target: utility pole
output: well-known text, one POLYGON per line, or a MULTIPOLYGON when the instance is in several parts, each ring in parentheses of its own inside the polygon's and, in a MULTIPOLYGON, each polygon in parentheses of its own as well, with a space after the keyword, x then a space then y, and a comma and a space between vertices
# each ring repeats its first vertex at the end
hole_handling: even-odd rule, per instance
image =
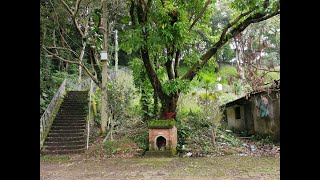
POLYGON ((103 134, 106 133, 107 119, 107 87, 106 89, 107 81, 107 62, 108 58, 107 53, 107 4, 106 0, 102 0, 102 21, 103 41, 103 50, 101 53, 102 73, 102 86, 101 93, 102 91, 101 98, 101 131, 103 134))

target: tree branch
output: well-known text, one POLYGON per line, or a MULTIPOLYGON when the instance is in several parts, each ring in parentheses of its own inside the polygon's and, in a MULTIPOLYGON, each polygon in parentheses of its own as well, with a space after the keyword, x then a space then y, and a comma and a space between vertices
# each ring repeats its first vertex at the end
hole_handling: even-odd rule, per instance
MULTIPOLYGON (((73 22, 76 27, 78 31, 81 36, 81 38, 84 38, 85 36, 80 27, 78 23, 75 18, 76 17, 72 18, 73 20, 73 22)), ((85 28, 87 28, 86 26, 85 28)))
POLYGON ((64 0, 60 0, 66 8, 72 17, 73 16, 74 16, 75 13, 71 10, 71 9, 66 3, 64 0))
POLYGON ((73 61, 67 60, 61 57, 56 54, 51 52, 46 48, 43 46, 42 48, 49 54, 62 61, 73 64, 81 65, 79 62, 75 61, 73 61))
POLYGON ((82 64, 79 60, 80 59, 76 59, 79 61, 73 61, 67 60, 51 52, 43 46, 42 48, 49 54, 62 61, 73 64, 76 64, 82 67, 91 78, 96 84, 97 85, 98 85, 100 89, 101 87, 101 83, 99 83, 99 82, 92 74, 87 68, 87 67, 82 64))
POLYGON ((279 10, 274 12, 274 13, 266 15, 261 13, 254 14, 254 15, 249 17, 239 25, 236 27, 235 27, 230 31, 231 37, 233 37, 237 34, 242 31, 248 26, 253 23, 256 23, 270 18, 279 14, 280 14, 280 8, 279 10))
POLYGON ((225 35, 228 29, 233 26, 237 23, 238 23, 240 19, 247 15, 249 15, 252 11, 253 13, 253 10, 249 10, 251 11, 248 11, 239 15, 235 20, 228 24, 227 25, 224 29, 220 37, 221 40, 225 35))
POLYGON ((66 50, 72 52, 77 58, 79 56, 76 52, 71 49, 63 47, 45 47, 51 49, 55 49, 66 50))
POLYGON ((77 0, 76 2, 75 9, 74 16, 76 16, 78 12, 80 6, 81 0, 77 0))
POLYGON ((175 75, 173 74, 175 74, 173 69, 172 66, 173 63, 171 59, 171 56, 169 56, 168 58, 167 56, 167 60, 165 64, 165 65, 169 80, 171 80, 175 78, 175 75))
POLYGON ((147 6, 147 3, 146 4, 145 0, 141 0, 142 3, 145 8, 144 7, 144 12, 147 12, 145 13, 149 12, 149 6, 148 6, 149 4, 150 6, 150 0, 148 0, 148 4, 147 6))
POLYGON ((178 71, 177 70, 179 63, 180 50, 177 50, 176 53, 175 62, 174 69, 175 77, 178 78, 178 71))
MULTIPOLYGON (((252 23, 256 23, 267 19, 272 17, 278 14, 280 14, 280 7, 278 7, 278 10, 271 14, 264 14, 260 13, 252 14, 254 15, 248 17, 242 22, 231 30, 228 36, 222 35, 224 36, 220 36, 220 38, 218 42, 214 44, 212 48, 209 49, 206 53, 201 56, 200 61, 196 62, 187 72, 182 78, 183 79, 187 79, 192 80, 199 71, 217 51, 220 48, 227 42, 236 35, 241 32, 252 23)), ((237 18, 232 22, 239 21, 241 18, 238 21, 237 18)), ((223 32, 226 31, 227 28, 226 28, 225 27, 223 32)), ((243 17, 245 15, 239 15, 243 17)), ((227 27, 230 26, 231 25, 227 25, 227 27)))
POLYGON ((255 69, 263 71, 267 71, 267 73, 272 72, 276 72, 280 73, 280 70, 272 70, 263 68, 259 68, 253 64, 251 63, 249 64, 247 64, 253 66, 255 69))
POLYGON ((199 19, 200 19, 207 8, 211 1, 212 0, 207 0, 204 7, 203 8, 200 12, 196 17, 195 19, 189 28, 190 31, 192 28, 199 19))
POLYGON ((74 13, 70 8, 65 2, 66 1, 62 0, 61 1, 67 9, 71 15, 73 22, 77 29, 82 39, 83 38, 85 37, 84 34, 81 29, 77 21, 76 20, 76 15, 77 15, 81 0, 77 0, 76 5, 76 9, 74 13))
POLYGON ((55 17, 54 19, 58 25, 59 29, 59 30, 58 32, 63 42, 65 42, 61 44, 64 46, 64 43, 68 46, 68 48, 72 49, 71 48, 70 45, 69 45, 63 36, 62 32, 59 31, 62 31, 62 28, 59 22, 57 13, 53 4, 51 0, 49 1, 53 9, 55 17))
POLYGON ((153 67, 152 66, 149 56, 148 50, 145 48, 141 48, 141 53, 142 59, 144 63, 148 77, 154 90, 156 90, 160 98, 160 99, 164 99, 168 96, 163 92, 161 83, 153 67))
POLYGON ((102 89, 102 85, 94 76, 87 68, 86 66, 82 65, 82 63, 80 63, 80 64, 86 72, 96 84, 97 85, 98 85, 100 89, 102 89))
MULTIPOLYGON (((167 96, 162 89, 162 86, 160 81, 151 63, 149 54, 148 50, 148 46, 142 46, 140 50, 142 60, 146 69, 147 74, 153 88, 157 93, 158 94, 160 99, 164 99, 169 96, 167 96)), ((147 20, 146 17, 147 13, 143 11, 142 4, 141 0, 138 1, 140 2, 136 7, 136 11, 138 19, 138 24, 139 22, 143 27, 147 20)), ((146 30, 141 32, 143 36, 145 41, 147 41, 148 35, 147 28, 146 30)))

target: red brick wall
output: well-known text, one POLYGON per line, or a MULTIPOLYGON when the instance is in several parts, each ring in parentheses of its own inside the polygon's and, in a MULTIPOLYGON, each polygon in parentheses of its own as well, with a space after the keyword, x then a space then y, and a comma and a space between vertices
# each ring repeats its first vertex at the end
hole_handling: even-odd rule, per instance
POLYGON ((156 139, 160 136, 164 137, 166 140, 166 149, 176 149, 177 143, 177 130, 175 126, 171 129, 149 129, 149 149, 151 150, 155 150, 156 148, 156 139))

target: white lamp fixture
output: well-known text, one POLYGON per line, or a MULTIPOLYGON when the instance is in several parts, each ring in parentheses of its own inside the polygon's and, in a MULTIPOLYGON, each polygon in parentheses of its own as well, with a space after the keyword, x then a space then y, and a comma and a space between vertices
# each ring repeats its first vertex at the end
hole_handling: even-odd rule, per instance
POLYGON ((217 84, 217 89, 218 91, 222 91, 222 84, 217 84))
POLYGON ((107 56, 108 56, 106 51, 101 51, 100 56, 101 56, 101 60, 107 60, 107 56))

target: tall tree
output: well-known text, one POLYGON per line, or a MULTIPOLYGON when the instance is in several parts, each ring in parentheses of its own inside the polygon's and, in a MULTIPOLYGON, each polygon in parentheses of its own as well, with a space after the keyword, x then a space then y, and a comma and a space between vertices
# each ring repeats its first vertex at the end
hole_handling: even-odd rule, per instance
POLYGON ((247 28, 251 24, 266 20, 280 13, 280 7, 279 0, 239 0, 229 1, 227 4, 231 10, 231 20, 225 25, 219 27, 212 36, 210 33, 211 26, 210 22, 213 12, 218 8, 215 5, 216 1, 206 0, 196 0, 187 2, 183 0, 130 0, 131 5, 130 10, 130 16, 132 27, 123 37, 122 48, 128 52, 135 51, 139 52, 148 76, 154 90, 159 97, 162 106, 160 118, 164 118, 166 112, 175 112, 180 93, 187 89, 189 83, 217 52, 222 47, 231 39, 247 28), (159 54, 159 63, 162 68, 156 71, 152 61, 155 54, 159 54), (189 67, 188 71, 183 75, 179 74, 179 68, 182 61, 189 67), (164 71, 166 75, 164 79, 160 76, 164 71), (165 69, 165 71, 160 70, 165 69))

